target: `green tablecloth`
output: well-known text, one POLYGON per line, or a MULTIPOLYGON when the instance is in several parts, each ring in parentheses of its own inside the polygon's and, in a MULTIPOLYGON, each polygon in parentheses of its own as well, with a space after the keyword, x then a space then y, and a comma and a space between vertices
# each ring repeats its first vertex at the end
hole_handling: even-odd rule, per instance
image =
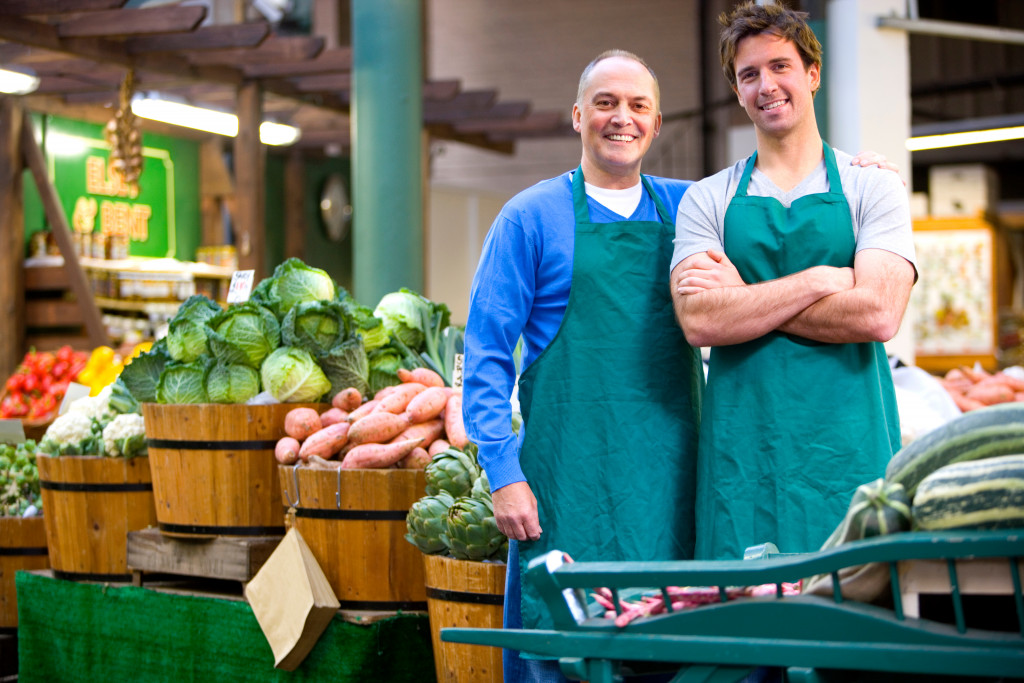
POLYGON ((301 666, 294 673, 274 669, 272 652, 249 605, 245 601, 176 595, 130 586, 71 582, 29 572, 17 572, 19 683, 74 681, 129 681, 133 683, 197 681, 330 681, 334 683, 373 681, 429 683, 436 681, 428 618, 422 614, 399 615, 364 625, 355 625, 336 616, 301 666))

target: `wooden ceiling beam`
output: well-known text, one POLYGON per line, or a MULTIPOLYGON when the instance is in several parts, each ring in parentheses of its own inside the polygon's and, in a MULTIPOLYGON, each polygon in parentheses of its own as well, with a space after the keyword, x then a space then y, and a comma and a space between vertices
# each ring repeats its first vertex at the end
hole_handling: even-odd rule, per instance
POLYGON ((476 110, 459 107, 443 108, 434 108, 430 111, 424 111, 424 120, 429 123, 456 123, 464 120, 485 121, 491 121, 509 119, 521 119, 530 113, 530 102, 520 102, 499 102, 484 110, 476 110))
POLYGON ((257 48, 237 48, 222 50, 213 50, 186 55, 193 64, 225 64, 240 67, 250 64, 283 63, 300 62, 313 59, 322 52, 325 42, 323 38, 298 36, 272 37, 263 41, 257 48))
POLYGON ((129 9, 117 9, 93 12, 57 23, 57 32, 60 37, 92 37, 131 36, 172 33, 195 30, 206 17, 206 8, 200 5, 175 5, 129 9))
POLYGON ((243 64, 242 68, 246 76, 252 78, 283 77, 290 77, 340 71, 350 71, 352 67, 352 52, 350 47, 325 50, 312 59, 301 62, 250 64, 243 64))
POLYGON ((126 4, 127 0, 3 0, 0 4, 0 15, 49 15, 107 10, 116 9, 126 4))
POLYGON ((513 133, 535 133, 541 131, 548 131, 557 127, 561 121, 560 113, 553 111, 532 113, 520 119, 510 120, 478 119, 455 122, 453 127, 457 133, 477 133, 490 132, 513 133))
POLYGON ((208 26, 201 27, 192 32, 133 38, 129 38, 124 41, 125 48, 129 54, 186 50, 206 50, 253 47, 263 42, 270 34, 270 25, 265 22, 253 22, 241 24, 208 26))

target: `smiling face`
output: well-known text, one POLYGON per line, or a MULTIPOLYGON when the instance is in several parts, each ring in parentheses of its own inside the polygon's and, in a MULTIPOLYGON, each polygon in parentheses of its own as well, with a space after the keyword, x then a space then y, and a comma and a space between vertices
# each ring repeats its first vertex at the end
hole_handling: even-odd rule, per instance
POLYGON ((597 63, 591 72, 579 100, 573 107, 573 128, 581 134, 583 150, 581 166, 588 183, 611 189, 632 187, 638 183, 642 159, 660 130, 661 120, 654 79, 646 67, 635 60, 622 57, 610 57, 597 63))
POLYGON ((813 107, 813 92, 820 86, 820 69, 815 65, 805 66, 793 42, 770 33, 762 33, 745 38, 738 44, 735 62, 736 84, 735 91, 739 101, 756 127, 758 136, 783 137, 792 132, 802 132, 808 125, 817 130, 813 107))

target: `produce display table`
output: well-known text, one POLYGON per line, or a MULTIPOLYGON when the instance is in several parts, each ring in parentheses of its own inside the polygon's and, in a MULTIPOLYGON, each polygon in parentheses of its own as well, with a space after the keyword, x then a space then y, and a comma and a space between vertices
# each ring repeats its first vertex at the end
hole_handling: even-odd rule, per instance
POLYGON ((444 641, 506 647, 559 660, 563 670, 594 683, 613 683, 625 663, 658 663, 662 669, 681 672, 675 681, 740 681, 756 666, 786 667, 788 681, 875 680, 907 680, 918 673, 931 682, 958 677, 994 679, 1024 676, 1024 596, 1019 568, 1024 552, 1024 530, 975 532, 909 532, 852 542, 829 550, 799 555, 781 555, 734 561, 648 562, 583 562, 562 564, 557 552, 536 559, 527 571, 553 615, 553 630, 442 629, 444 641), (720 602, 641 618, 621 628, 599 610, 584 605, 584 591, 606 587, 622 598, 649 591, 667 593, 670 586, 719 587, 720 602), (785 595, 781 584, 874 562, 889 566, 891 607, 866 604, 837 596, 785 595), (902 606, 899 564, 914 560, 940 560, 947 570, 952 589, 949 597, 955 617, 950 623, 908 616, 902 606), (981 624, 966 620, 958 567, 973 559, 1000 561, 1012 588, 998 609, 982 615, 981 624), (776 585, 774 595, 727 599, 726 587, 776 585), (1009 622, 1007 630, 991 630, 993 621, 1009 622))
POLYGON ((19 572, 16 577, 19 619, 19 683, 85 681, 181 682, 185 680, 248 681, 300 681, 430 683, 436 680, 428 619, 425 615, 399 614, 364 625, 352 624, 336 616, 303 663, 294 673, 273 668, 274 656, 249 605, 242 598, 197 596, 124 585, 74 582, 52 578, 47 572, 19 572))

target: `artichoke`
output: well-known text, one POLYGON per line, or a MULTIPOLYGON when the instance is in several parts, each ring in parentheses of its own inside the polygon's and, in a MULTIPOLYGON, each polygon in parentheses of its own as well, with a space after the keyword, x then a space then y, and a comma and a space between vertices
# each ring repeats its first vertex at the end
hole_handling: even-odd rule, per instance
POLYGON ((416 546, 423 552, 427 554, 437 554, 446 550, 447 546, 440 538, 441 533, 445 530, 445 518, 448 510, 454 501, 453 497, 443 490, 439 494, 424 497, 413 503, 406 518, 407 529, 406 540, 416 546))
POLYGON ((431 495, 436 495, 442 491, 446 491, 454 498, 469 496, 474 483, 479 476, 481 471, 473 456, 454 448, 449 448, 434 457, 425 469, 426 485, 426 494, 431 495))
POLYGON ((444 519, 445 527, 439 538, 447 545, 451 557, 458 559, 480 561, 499 557, 507 539, 497 528, 491 501, 468 497, 455 498, 444 519))
POLYGON ((491 500, 491 493, 488 478, 485 471, 481 468, 480 476, 474 481, 470 495, 471 497, 483 500, 491 500))

